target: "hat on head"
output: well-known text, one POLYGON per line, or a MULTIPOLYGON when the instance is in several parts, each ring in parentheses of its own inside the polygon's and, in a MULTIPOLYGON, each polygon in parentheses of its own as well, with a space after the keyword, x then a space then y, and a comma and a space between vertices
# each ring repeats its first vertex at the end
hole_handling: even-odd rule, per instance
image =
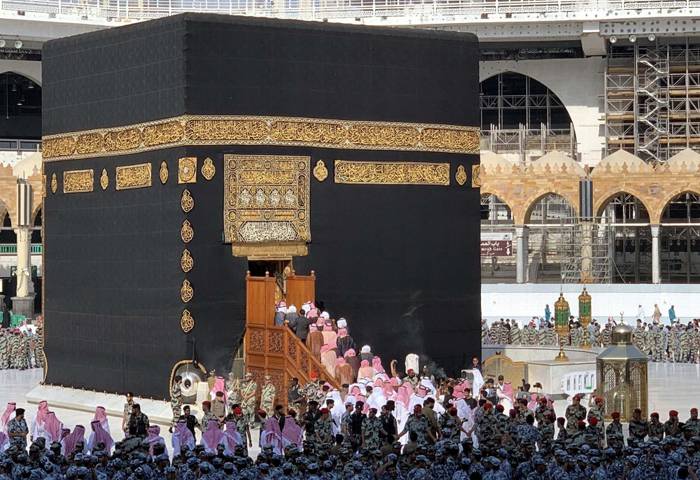
POLYGON ((591 417, 589 420, 589 424, 592 426, 597 426, 598 422, 598 419, 595 417, 591 417))
POLYGON ((620 413, 618 412, 612 412, 611 415, 612 418, 615 419, 619 419, 620 417, 620 413))
POLYGON ((364 345, 361 349, 361 353, 368 354, 366 353, 371 353, 371 347, 368 345, 364 345))
POLYGON ((499 405, 495 405, 497 406, 495 407, 498 412, 503 412, 504 410, 504 406, 500 404, 497 404, 499 405))
POLYGON ((336 323, 336 324, 339 329, 341 328, 345 328, 347 327, 347 323, 346 319, 341 317, 336 323))
POLYGON ((669 416, 672 417, 676 417, 678 416, 678 412, 675 410, 670 410, 669 412, 669 416))

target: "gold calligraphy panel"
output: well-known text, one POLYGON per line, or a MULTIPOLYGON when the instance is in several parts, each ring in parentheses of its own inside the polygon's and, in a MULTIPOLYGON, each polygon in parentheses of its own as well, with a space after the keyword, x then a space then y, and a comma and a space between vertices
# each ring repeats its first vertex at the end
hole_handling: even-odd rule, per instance
POLYGON ((224 155, 224 216, 225 240, 233 244, 307 242, 311 239, 309 222, 310 206, 309 184, 310 180, 310 158, 298 156, 224 155))
POLYGON ((121 190, 139 188, 150 187, 152 182, 151 173, 151 163, 145 163, 143 164, 125 166, 120 166, 116 168, 116 189, 121 190))
POLYGON ((89 131, 51 135, 43 137, 42 152, 46 161, 128 154, 176 146, 195 145, 225 145, 229 144, 256 145, 313 146, 341 149, 362 149, 412 151, 426 151, 456 153, 479 153, 480 128, 450 125, 365 121, 355 121, 291 117, 186 115, 147 123, 89 131))
POLYGON ((86 170, 63 171, 63 193, 71 193, 92 192, 94 187, 94 174, 92 169, 86 170))
POLYGON ((446 186, 450 184, 450 165, 446 163, 400 162, 372 162, 335 160, 334 179, 335 183, 348 184, 379 184, 402 185, 435 185, 446 186))

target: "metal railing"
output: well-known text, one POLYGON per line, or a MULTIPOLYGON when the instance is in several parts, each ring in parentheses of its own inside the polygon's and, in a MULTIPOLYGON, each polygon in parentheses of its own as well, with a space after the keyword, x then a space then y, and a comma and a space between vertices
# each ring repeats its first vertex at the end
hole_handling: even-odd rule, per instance
POLYGON ((41 140, 10 139, 0 138, 0 151, 15 151, 19 153, 24 152, 37 152, 41 151, 41 140))
MULTIPOLYGON (((0 244, 0 255, 12 255, 17 253, 17 244, 0 244)), ((31 244, 31 254, 33 255, 37 254, 41 254, 43 250, 42 244, 31 244)))
POLYGON ((660 10, 674 10, 700 7, 700 0, 643 0, 637 1, 615 0, 501 0, 482 1, 456 0, 317 0, 96 0, 0 0, 0 11, 23 15, 31 13, 53 16, 76 16, 86 21, 90 19, 117 20, 138 20, 156 18, 186 12, 198 12, 305 19, 309 20, 377 18, 384 20, 390 17, 410 17, 412 22, 464 19, 480 19, 487 15, 550 14, 562 13, 571 18, 571 13, 604 12, 618 16, 622 11, 637 17, 637 10, 647 9, 660 10))

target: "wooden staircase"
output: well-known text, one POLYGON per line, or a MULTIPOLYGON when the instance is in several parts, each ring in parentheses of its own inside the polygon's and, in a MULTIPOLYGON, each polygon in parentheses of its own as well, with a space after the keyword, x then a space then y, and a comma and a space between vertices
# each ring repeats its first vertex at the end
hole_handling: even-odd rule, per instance
MULTIPOLYGON (((335 377, 331 375, 300 339, 286 326, 274 326, 275 304, 275 279, 267 275, 263 277, 255 277, 248 274, 246 278, 247 290, 246 315, 246 325, 244 355, 246 371, 252 374, 259 388, 258 395, 263 384, 265 375, 269 375, 276 388, 276 404, 287 405, 287 393, 292 378, 297 377, 301 385, 309 383, 314 375, 323 382, 328 382, 335 388, 339 388, 339 383, 335 377)), ((293 275, 286 278, 287 291, 286 300, 287 305, 294 304, 299 310, 306 301, 315 299, 315 276, 313 271, 310 276, 293 275)))

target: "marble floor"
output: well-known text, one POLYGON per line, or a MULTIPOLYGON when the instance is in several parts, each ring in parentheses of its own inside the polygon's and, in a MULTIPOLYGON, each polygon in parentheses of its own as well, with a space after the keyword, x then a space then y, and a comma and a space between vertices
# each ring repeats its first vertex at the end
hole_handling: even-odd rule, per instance
MULTIPOLYGON (((662 421, 667 419, 669 410, 678 410, 682 421, 688 418, 690 409, 694 407, 700 408, 700 365, 659 363, 649 363, 649 412, 658 411, 662 421)), ((15 401, 18 407, 26 408, 29 418, 33 418, 37 405, 27 403, 26 394, 40 383, 43 373, 38 369, 24 371, 12 370, 0 370, 0 412, 4 410, 5 403, 15 401)), ((88 426, 92 417, 91 413, 61 408, 52 408, 63 423, 71 427, 77 424, 88 426)), ((120 430, 121 418, 116 415, 109 415, 110 429, 114 439, 121 439, 123 435, 120 430)), ((165 437, 167 445, 172 444, 166 425, 159 423, 161 427, 161 435, 165 437)), ((566 407, 567 402, 563 400, 555 403, 557 414, 562 415, 566 407)), ((257 446, 257 432, 254 432, 253 442, 257 446)), ((253 451, 257 453, 257 447, 253 451)))

